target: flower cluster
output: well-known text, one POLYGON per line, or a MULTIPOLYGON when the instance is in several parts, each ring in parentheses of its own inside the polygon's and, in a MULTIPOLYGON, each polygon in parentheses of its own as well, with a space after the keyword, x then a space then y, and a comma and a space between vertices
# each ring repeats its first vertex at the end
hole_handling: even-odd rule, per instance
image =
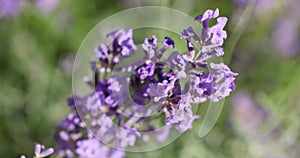
POLYGON ((57 141, 59 145, 58 152, 66 157, 72 157, 76 155, 80 157, 123 157, 125 154, 122 149, 135 145, 138 138, 145 138, 151 132, 155 135, 158 141, 164 141, 168 135, 170 129, 174 126, 180 133, 192 128, 192 122, 200 117, 192 113, 192 105, 202 103, 209 100, 215 102, 229 95, 235 88, 234 81, 236 73, 231 72, 229 68, 223 63, 209 63, 208 61, 211 57, 216 56, 220 57, 224 54, 222 46, 227 36, 226 31, 223 30, 227 21, 227 17, 219 17, 219 11, 217 8, 215 11, 209 10, 194 19, 203 22, 203 28, 201 36, 196 34, 191 27, 184 30, 181 35, 182 39, 186 40, 187 44, 187 52, 182 53, 175 50, 175 42, 169 37, 165 37, 161 44, 158 43, 158 39, 154 36, 145 39, 142 48, 145 54, 143 58, 138 60, 130 61, 137 49, 133 39, 133 30, 118 30, 110 33, 106 36, 112 40, 109 44, 101 44, 94 51, 98 61, 91 62, 91 68, 94 72, 93 80, 85 78, 86 82, 93 86, 94 91, 86 96, 81 98, 77 96, 73 96, 69 101, 70 107, 75 108, 75 103, 82 119, 87 120, 85 125, 80 120, 78 114, 70 114, 59 126, 60 131, 58 132, 57 141), (154 113, 161 113, 166 127, 161 130, 152 123, 151 117, 154 113), (217 23, 209 28, 208 24, 211 18, 217 18, 217 23), (173 52, 164 59, 165 52, 170 51, 173 52), (107 144, 116 147, 117 149, 109 148, 103 144, 107 144), (127 58, 131 64, 122 64, 127 58), (199 44, 198 51, 194 44, 199 44), (84 127, 88 127, 90 131, 85 130, 84 127), (109 75, 113 71, 113 75, 109 75), (100 138, 99 142, 96 138, 100 138))
POLYGON ((234 81, 236 75, 224 63, 211 63, 207 61, 214 56, 220 57, 224 54, 222 46, 227 36, 224 27, 227 21, 226 17, 219 17, 219 9, 209 10, 194 19, 203 22, 203 29, 201 35, 196 34, 191 26, 181 33, 181 38, 187 42, 187 52, 180 52, 175 49, 175 43, 170 37, 166 37, 159 43, 157 37, 146 38, 142 46, 144 54, 143 58, 135 59, 137 47, 133 39, 133 29, 119 30, 112 32, 107 35, 111 42, 107 44, 100 44, 94 51, 97 60, 90 63, 93 74, 92 80, 85 76, 84 80, 94 89, 91 93, 82 97, 75 95, 67 100, 71 108, 79 112, 70 114, 58 126, 55 138, 58 145, 56 152, 59 156, 68 157, 96 158, 107 157, 120 158, 125 156, 124 148, 135 146, 139 140, 148 141, 151 135, 155 137, 159 143, 166 140, 172 127, 181 133, 192 128, 192 122, 200 116, 193 114, 192 105, 210 101, 216 102, 228 96, 235 88, 234 81), (217 17, 217 24, 209 27, 209 20, 217 17), (163 124, 158 125, 156 119, 163 119, 163 124))

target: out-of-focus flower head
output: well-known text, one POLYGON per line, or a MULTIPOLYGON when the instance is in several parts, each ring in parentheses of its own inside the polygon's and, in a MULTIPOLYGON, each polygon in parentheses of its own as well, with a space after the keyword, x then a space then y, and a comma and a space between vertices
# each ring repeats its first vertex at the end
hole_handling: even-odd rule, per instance
MULTIPOLYGON (((46 149, 44 145, 37 143, 36 145, 35 143, 35 148, 34 152, 35 156, 33 157, 38 158, 43 158, 51 155, 52 153, 53 155, 54 150, 55 149, 51 148, 46 149)), ((23 154, 20 158, 26 158, 23 154)))
POLYGON ((273 36, 273 40, 275 49, 279 54, 280 55, 284 57, 291 57, 297 54, 298 53, 299 55, 300 48, 299 44, 298 44, 300 40, 299 36, 300 30, 299 32, 300 22, 299 18, 295 17, 300 13, 298 9, 300 6, 300 2, 292 0, 288 3, 286 2, 287 4, 286 9, 283 10, 283 15, 279 16, 272 33, 273 36))
POLYGON ((21 11, 22 7, 22 1, 20 0, 0 0, 0 18, 3 17, 13 17, 17 15, 21 11))
POLYGON ((57 6, 60 1, 61 0, 36 0, 36 5, 41 12, 47 14, 48 14, 54 10, 57 6))

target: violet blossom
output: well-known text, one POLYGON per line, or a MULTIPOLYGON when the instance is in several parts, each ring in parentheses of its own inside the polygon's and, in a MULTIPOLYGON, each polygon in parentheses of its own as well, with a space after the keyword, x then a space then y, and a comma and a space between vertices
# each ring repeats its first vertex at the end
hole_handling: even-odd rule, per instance
MULTIPOLYGON (((38 158, 42 158, 46 157, 50 155, 55 151, 53 150, 55 149, 51 148, 46 149, 44 145, 37 143, 36 145, 35 143, 35 148, 34 152, 35 156, 33 157, 38 158)), ((26 158, 23 154, 20 158, 26 158)))
MULTIPOLYGON (((101 44, 95 50, 95 55, 99 61, 93 63, 91 68, 94 72, 95 80, 88 81, 93 83, 95 90, 96 91, 84 97, 85 103, 79 102, 76 107, 80 111, 84 111, 84 117, 91 119, 91 124, 87 125, 96 136, 100 137, 101 143, 96 143, 92 137, 88 136, 88 139, 83 139, 88 132, 83 132, 80 138, 75 141, 75 147, 73 153, 78 154, 81 149, 78 144, 82 145, 91 141, 93 147, 98 146, 99 150, 104 144, 108 143, 112 144, 120 149, 135 145, 137 139, 142 138, 146 139, 148 136, 143 131, 152 131, 157 134, 157 139, 161 141, 165 140, 173 125, 180 133, 192 128, 192 122, 200 117, 192 113, 192 105, 202 103, 206 101, 212 101, 216 102, 228 96, 235 89, 234 80, 237 73, 233 73, 224 63, 209 63, 207 60, 214 56, 222 56, 224 53, 222 46, 227 36, 226 31, 223 30, 227 21, 227 17, 219 17, 219 11, 217 8, 215 11, 209 10, 202 15, 196 17, 195 20, 200 20, 203 24, 203 29, 201 34, 199 35, 190 27, 182 32, 181 38, 186 40, 187 44, 187 52, 183 53, 173 50, 175 47, 175 43, 170 37, 166 37, 162 42, 162 47, 158 47, 158 39, 154 36, 145 39, 142 47, 145 54, 144 58, 125 66, 119 67, 117 66, 123 59, 132 57, 137 49, 133 39, 133 30, 118 30, 108 34, 108 37, 112 39, 111 43, 107 44, 101 44), (165 114, 165 123, 168 128, 164 128, 162 132, 157 132, 155 125, 148 121, 148 114, 156 111, 165 114), (107 78, 100 80, 99 77, 110 71, 120 72, 130 72, 131 76, 124 76, 116 74, 107 78), (211 27, 207 25, 212 18, 217 18, 217 23, 211 27), (163 59, 164 53, 168 50, 173 51, 167 59, 163 59), (200 45, 200 51, 197 53, 192 41, 200 45), (183 85, 179 82, 186 80, 188 75, 191 79, 183 85), (109 119, 113 117, 117 119, 117 125, 109 119), (129 90, 128 94, 125 90, 129 90)), ((119 155, 123 158, 124 154, 111 154, 108 150, 104 150, 103 155, 119 155)))
POLYGON ((58 124, 55 137, 58 147, 55 153, 60 156, 65 157, 84 157, 88 158, 101 157, 107 157, 120 158, 125 156, 125 149, 136 145, 137 140, 141 139, 148 141, 150 132, 160 143, 167 139, 170 130, 174 129, 182 133, 191 128, 193 121, 201 117, 193 113, 192 106, 208 101, 216 102, 228 96, 235 88, 234 81, 237 74, 232 72, 224 63, 210 63, 206 60, 215 56, 219 57, 224 54, 222 46, 227 36, 225 31, 223 30, 227 21, 226 17, 219 17, 219 9, 214 11, 210 10, 206 11, 203 15, 197 16, 195 20, 200 20, 203 24, 203 28, 202 32, 198 34, 194 32, 192 26, 182 31, 181 39, 187 42, 187 51, 183 53, 175 50, 175 41, 169 37, 165 37, 158 46, 159 40, 154 36, 145 39, 142 48, 144 52, 144 57, 124 65, 123 61, 135 55, 137 48, 133 39, 133 29, 122 29, 111 32, 107 36, 112 42, 99 45, 94 51, 97 61, 91 61, 90 66, 93 73, 92 80, 85 76, 84 81, 93 88, 90 93, 84 96, 79 96, 75 95, 68 99, 68 103, 71 108, 76 109, 79 113, 72 113, 58 124), (162 117, 156 119, 162 119, 164 123, 164 127, 159 127, 150 117, 152 113, 159 113, 162 117), (217 24, 211 26, 207 26, 211 18, 217 18, 217 24), (200 46, 199 50, 194 47, 194 43, 200 46), (171 51, 171 54, 165 58, 167 51, 171 51), (107 145, 114 147, 110 149, 107 145), (113 75, 108 74, 113 71, 113 75))

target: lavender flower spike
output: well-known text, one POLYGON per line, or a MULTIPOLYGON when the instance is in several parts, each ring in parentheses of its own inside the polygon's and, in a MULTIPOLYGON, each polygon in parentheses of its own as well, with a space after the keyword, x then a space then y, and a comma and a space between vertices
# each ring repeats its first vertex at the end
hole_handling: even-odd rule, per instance
MULTIPOLYGON (((219 17, 219 10, 209 10, 194 19, 202 21, 204 28, 201 36, 194 32, 193 28, 189 27, 182 32, 181 37, 186 43, 186 51, 182 52, 174 50, 175 42, 169 36, 161 40, 162 46, 158 45, 158 39, 154 36, 145 39, 142 48, 146 55, 129 63, 120 63, 136 53, 137 48, 134 41, 132 29, 113 31, 106 36, 111 39, 110 43, 103 43, 94 49, 95 59, 90 65, 93 75, 91 79, 85 79, 89 85, 94 87, 88 94, 81 96, 75 96, 67 101, 71 108, 75 111, 75 105, 81 115, 75 112, 68 115, 57 127, 58 129, 55 136, 58 146, 55 153, 62 157, 71 158, 75 157, 84 158, 125 158, 125 149, 136 147, 139 140, 146 141, 153 137, 159 142, 166 141, 172 128, 182 133, 192 128, 194 121, 201 117, 192 112, 193 106, 208 101, 216 102, 228 96, 235 88, 234 79, 238 74, 233 72, 224 63, 208 63, 208 59, 214 56, 221 57, 224 53, 222 46, 227 36, 226 31, 223 30, 227 22, 227 17, 219 17), (208 28, 208 21, 213 18, 217 18, 217 23, 208 28), (153 112, 158 113, 157 117, 150 117, 153 112), (159 122, 164 123, 164 128, 157 124, 159 122), (119 149, 109 148, 106 144, 119 149), (85 122, 79 118, 86 118, 85 122), (202 36, 205 32, 206 37, 202 36)), ((52 150, 43 151, 39 145, 35 152, 40 156, 51 154, 52 150)))

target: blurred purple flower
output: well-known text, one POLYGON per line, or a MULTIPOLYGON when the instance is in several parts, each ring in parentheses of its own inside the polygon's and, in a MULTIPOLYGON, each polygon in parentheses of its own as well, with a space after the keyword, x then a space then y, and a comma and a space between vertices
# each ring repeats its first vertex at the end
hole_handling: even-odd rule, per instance
POLYGON ((35 155, 37 158, 41 158, 46 157, 50 155, 54 152, 54 149, 53 148, 45 149, 45 146, 40 144, 36 144, 35 147, 35 155))
POLYGON ((123 129, 122 129, 116 133, 116 137, 119 139, 120 147, 123 147, 124 148, 128 146, 134 146, 136 141, 137 137, 141 135, 140 134, 137 130, 138 129, 132 128, 125 128, 123 129))
POLYGON ((73 65, 75 60, 75 56, 73 54, 69 54, 63 58, 59 61, 59 67, 63 73, 67 75, 71 75, 73 70, 73 65))
POLYGON ((167 138, 169 135, 170 129, 171 131, 172 126, 168 125, 165 126, 161 129, 156 131, 157 139, 159 142, 164 142, 167 138))
POLYGON ((36 0, 36 4, 39 10, 43 13, 48 14, 54 10, 57 6, 60 1, 61 0, 36 0))
POLYGON ((300 13, 299 11, 300 3, 299 1, 291 1, 291 3, 288 3, 287 9, 284 12, 282 16, 279 16, 278 21, 274 28, 273 32, 273 36, 274 46, 276 50, 281 56, 286 57, 291 57, 299 53, 300 49, 300 44, 299 46, 300 39, 298 35, 300 33, 299 29, 300 25, 300 21, 299 18, 294 17, 300 13))
POLYGON ((95 138, 89 138, 91 139, 81 140, 76 143, 77 147, 76 150, 76 154, 78 154, 79 158, 106 158, 108 154, 109 150, 110 149, 106 146, 101 144, 100 141, 95 138))
MULTIPOLYGON (((54 150, 55 149, 51 148, 46 149, 44 145, 38 143, 36 144, 35 145, 35 151, 34 149, 35 156, 33 157, 38 158, 43 158, 51 155, 52 153, 53 155, 54 150)), ((23 154, 20 158, 26 158, 23 154)))
POLYGON ((274 3, 274 1, 272 0, 235 0, 235 4, 240 8, 238 9, 243 9, 248 5, 250 5, 250 3, 254 3, 254 13, 255 15, 259 15, 262 14, 267 13, 273 9, 274 9, 276 5, 281 4, 279 3, 274 3))
POLYGON ((22 7, 22 1, 20 0, 0 0, 0 18, 3 17, 13 17, 17 15, 21 11, 22 7))
POLYGON ((103 44, 102 44, 97 48, 96 48, 94 52, 95 52, 95 56, 100 59, 104 59, 103 60, 107 58, 108 58, 108 51, 107 47, 103 44))
POLYGON ((256 131, 262 124, 267 118, 267 114, 265 110, 259 105, 255 101, 249 92, 245 91, 239 91, 233 96, 232 100, 233 112, 234 120, 237 124, 237 127, 240 127, 240 131, 241 130, 247 133, 252 133, 256 131))

